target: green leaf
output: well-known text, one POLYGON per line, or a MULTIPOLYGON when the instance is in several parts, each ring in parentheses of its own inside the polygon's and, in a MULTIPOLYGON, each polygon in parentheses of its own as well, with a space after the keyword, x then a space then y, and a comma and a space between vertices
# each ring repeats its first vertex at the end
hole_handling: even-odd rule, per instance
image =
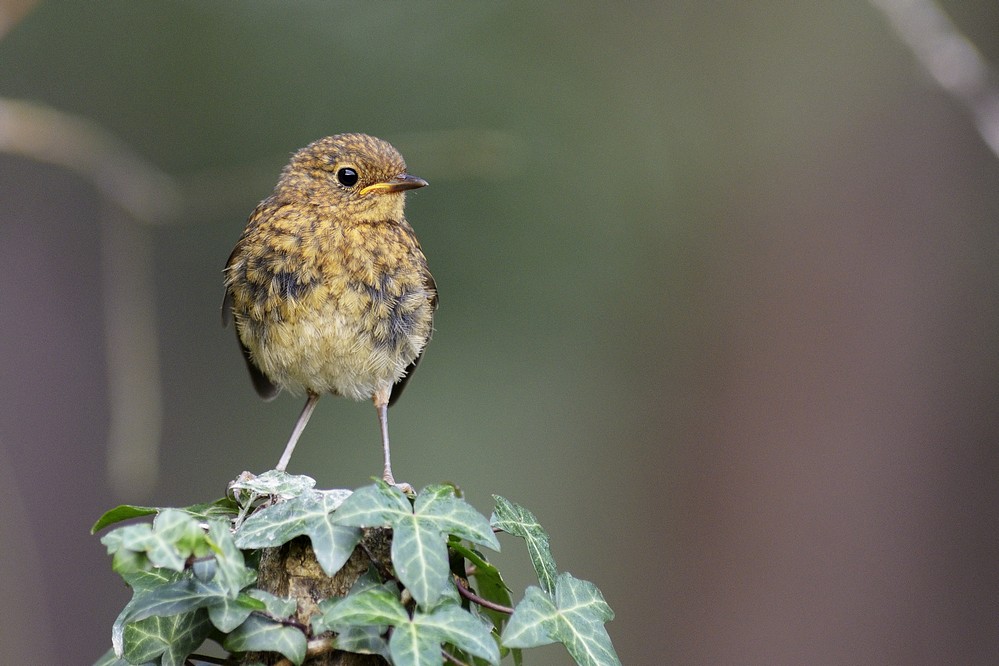
POLYGON ((244 623, 227 635, 222 644, 228 650, 236 652, 259 651, 280 653, 295 665, 300 665, 305 659, 307 648, 307 640, 305 634, 297 628, 285 625, 259 615, 251 615, 244 623))
POLYGON ((152 569, 147 570, 132 572, 122 575, 125 582, 136 592, 150 589, 162 586, 180 580, 184 577, 184 573, 163 569, 152 569))
POLYGON ((328 576, 333 576, 349 558, 362 535, 360 528, 334 524, 333 513, 344 501, 343 491, 308 491, 297 497, 262 509, 248 517, 235 533, 235 543, 240 548, 267 548, 281 545, 300 535, 308 535, 318 562, 328 576))
POLYGON ((494 664, 499 662, 499 652, 488 626, 449 598, 430 613, 417 612, 411 619, 399 600, 392 583, 371 587, 333 603, 326 601, 321 606, 322 616, 313 620, 313 629, 317 634, 331 629, 338 632, 337 644, 340 649, 357 652, 382 654, 379 650, 383 643, 378 638, 387 626, 394 627, 387 647, 395 664, 441 664, 441 644, 450 643, 471 654, 485 659, 494 664), (356 627, 373 627, 377 629, 359 634, 346 632, 356 627))
MULTIPOLYGON (((199 556, 207 554, 210 550, 205 537, 205 532, 202 528, 200 522, 181 509, 164 509, 156 517, 153 522, 153 531, 160 539, 172 543, 182 554, 199 556)), ((151 562, 156 563, 150 553, 151 562)))
POLYGON ((206 584, 194 578, 187 577, 173 583, 143 590, 137 593, 130 604, 130 611, 125 620, 128 623, 137 622, 152 616, 170 616, 188 612, 220 601, 226 598, 225 591, 216 583, 206 584))
MULTIPOLYGON (((364 591, 384 586, 372 565, 368 570, 356 579, 345 597, 336 596, 324 599, 318 603, 318 613, 314 614, 311 621, 313 636, 328 631, 333 631, 334 627, 327 624, 324 619, 332 608, 348 599, 352 599, 364 591)), ((394 584, 388 583, 384 584, 394 598, 398 598, 398 590, 394 584)), ((342 633, 346 626, 339 626, 335 629, 342 633)), ((387 643, 385 649, 387 650, 387 643)))
POLYGON ((548 534, 530 511, 497 495, 493 495, 496 505, 491 521, 492 526, 509 534, 523 538, 526 543, 532 562, 542 588, 549 593, 554 591, 557 568, 550 549, 548 534))
POLYGON ((152 524, 142 523, 117 528, 100 539, 114 557, 113 569, 124 576, 132 572, 147 569, 149 564, 177 571, 183 571, 190 556, 202 556, 212 552, 209 542, 199 522, 182 509, 164 509, 157 514, 152 524))
POLYGON ((298 496, 314 487, 316 482, 310 477, 303 475, 292 475, 276 470, 271 470, 258 476, 245 472, 238 478, 229 484, 229 489, 239 504, 244 505, 249 502, 240 500, 248 498, 251 503, 254 497, 267 496, 273 497, 283 500, 287 500, 298 496))
POLYGON ((502 644, 507 647, 533 647, 558 642, 557 634, 558 610, 553 599, 540 588, 532 586, 527 588, 524 597, 516 607, 514 612, 502 635, 502 644))
POLYGON ((252 589, 247 592, 251 597, 262 602, 267 613, 276 618, 289 618, 297 611, 297 602, 293 599, 286 598, 277 596, 266 591, 258 589, 252 589))
POLYGON ((389 648, 393 663, 409 666, 438 666, 442 663, 440 642, 436 638, 420 632, 418 627, 409 622, 395 628, 389 639, 389 648))
MULTIPOLYGON (((91 528, 91 534, 94 534, 107 526, 130 519, 156 514, 164 510, 164 508, 133 505, 121 505, 104 513, 91 528)), ((222 498, 213 502, 196 504, 183 509, 179 509, 200 520, 206 520, 213 517, 228 518, 238 513, 238 506, 231 498, 222 498)))
POLYGON ((124 648, 124 636, 125 622, 128 615, 131 611, 132 601, 130 600, 118 615, 115 620, 112 626, 112 650, 117 655, 122 655, 124 648))
POLYGON ((90 530, 92 535, 104 528, 115 523, 135 518, 156 514, 159 510, 158 508, 132 505, 121 505, 104 513, 95 523, 90 530))
POLYGON ((613 619, 613 612, 596 586, 587 581, 576 579, 567 573, 561 573, 556 580, 554 597, 538 588, 529 586, 523 599, 517 606, 502 636, 503 646, 514 648, 527 648, 561 641, 579 666, 619 666, 620 662, 604 626, 605 622, 613 619))
POLYGON ((224 519, 229 520, 237 514, 239 510, 239 506, 229 497, 224 497, 212 502, 196 504, 182 509, 196 519, 202 521, 207 521, 213 518, 224 519))
POLYGON ((152 565, 179 571, 183 570, 188 557, 194 554, 204 554, 209 550, 204 534, 197 521, 182 510, 166 509, 158 514, 152 525, 146 524, 130 525, 116 529, 104 536, 101 541, 115 557, 114 567, 120 574, 144 568, 145 560, 133 554, 138 553, 144 555, 152 565))
POLYGON ((383 629, 379 627, 368 626, 364 627, 356 626, 345 627, 336 635, 335 642, 336 649, 343 651, 364 654, 376 654, 387 660, 391 658, 386 640, 382 637, 383 629))
MULTIPOLYGON (((485 559, 482 554, 460 542, 452 540, 449 544, 450 548, 460 554, 474 566, 474 577, 478 595, 489 601, 510 608, 514 607, 510 589, 506 584, 499 570, 485 559)), ((486 608, 481 610, 489 616, 499 633, 503 628, 510 615, 486 608)))
POLYGON ((233 599, 223 597, 216 603, 208 607, 208 613, 211 621, 222 633, 229 633, 245 621, 253 611, 266 611, 266 605, 261 601, 244 593, 233 599))
POLYGON ((152 533, 152 524, 143 523, 118 528, 101 537, 101 543, 106 546, 108 554, 114 555, 123 550, 144 551, 144 542, 152 533))
POLYGON ((408 517, 394 524, 391 551, 391 558, 399 579, 421 607, 426 608, 434 604, 442 593, 450 575, 448 562, 446 541, 439 531, 411 513, 408 517))
POLYGON ((455 497, 453 487, 449 486, 432 486, 421 491, 416 500, 413 514, 423 517, 437 526, 441 533, 453 535, 499 551, 500 545, 487 519, 465 501, 455 497))
POLYGON ((394 664, 441 664, 441 644, 452 644, 467 653, 483 659, 491 664, 497 664, 501 656, 487 624, 479 620, 456 603, 446 602, 429 613, 415 612, 412 620, 395 626, 389 640, 389 650, 394 664))
POLYGON ((209 523, 208 542, 214 552, 217 565, 214 580, 223 587, 230 598, 237 596, 241 589, 250 584, 256 579, 256 574, 245 566, 243 554, 237 546, 227 520, 211 519, 209 523))
POLYGON ((143 664, 154 660, 159 657, 161 666, 182 666, 188 655, 196 649, 208 635, 210 627, 206 611, 202 609, 194 612, 166 617, 154 616, 138 622, 125 624, 123 642, 123 657, 131 664, 143 664))
POLYGON ((620 664, 620 663, 603 623, 613 619, 614 614, 599 590, 593 583, 573 578, 569 573, 563 573, 558 578, 556 588, 556 602, 563 620, 559 627, 559 637, 578 664, 598 666, 620 664))
POLYGON ((117 556, 125 551, 133 551, 145 554, 153 565, 179 571, 183 571, 187 556, 191 555, 198 539, 203 540, 203 535, 196 521, 180 510, 168 509, 160 513, 154 521, 152 526, 145 524, 132 525, 117 529, 102 538, 102 542, 108 547, 109 553, 114 552, 118 563, 117 556))
POLYGON ((382 483, 358 489, 334 514, 333 521, 338 524, 365 527, 389 526, 393 529, 391 558, 399 579, 421 607, 426 609, 434 606, 446 588, 449 577, 446 534, 450 534, 499 549, 499 545, 486 520, 464 501, 455 497, 453 488, 445 486, 432 486, 423 490, 412 505, 398 488, 382 483))
POLYGON ((112 570, 123 577, 127 576, 131 573, 144 571, 150 568, 149 559, 144 552, 140 553, 132 550, 123 549, 115 552, 112 561, 112 570))
POLYGON ((492 664, 498 663, 500 659, 499 651, 487 625, 456 604, 447 603, 439 607, 429 614, 416 613, 412 621, 420 633, 436 639, 438 644, 438 655, 440 643, 450 643, 469 654, 485 659, 492 664))
POLYGON ((334 514, 334 522, 337 524, 358 527, 368 527, 389 526, 401 518, 412 514, 412 506, 404 494, 396 487, 381 483, 360 488, 344 501, 334 514))
POLYGON ((324 611, 318 620, 313 619, 313 625, 319 631, 331 629, 338 630, 343 627, 356 626, 396 626, 409 622, 409 616, 399 600, 397 592, 391 589, 391 583, 383 586, 371 587, 355 594, 351 594, 333 604, 325 604, 324 611))

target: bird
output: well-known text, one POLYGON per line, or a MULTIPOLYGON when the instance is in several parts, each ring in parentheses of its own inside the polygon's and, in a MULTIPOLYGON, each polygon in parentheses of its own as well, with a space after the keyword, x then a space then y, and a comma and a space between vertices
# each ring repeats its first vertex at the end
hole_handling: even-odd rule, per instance
POLYGON ((384 466, 382 477, 389 485, 397 485, 391 467, 387 410, 396 402, 416 368, 433 333, 433 318, 438 305, 437 287, 415 233, 404 214, 405 192, 427 186, 427 181, 409 174, 404 159, 390 143, 366 134, 348 132, 319 139, 294 153, 270 195, 255 207, 224 268, 223 326, 233 322, 253 386, 261 398, 271 401, 282 389, 307 398, 276 468, 284 471, 321 395, 330 394, 360 401, 373 400, 379 422, 384 466))

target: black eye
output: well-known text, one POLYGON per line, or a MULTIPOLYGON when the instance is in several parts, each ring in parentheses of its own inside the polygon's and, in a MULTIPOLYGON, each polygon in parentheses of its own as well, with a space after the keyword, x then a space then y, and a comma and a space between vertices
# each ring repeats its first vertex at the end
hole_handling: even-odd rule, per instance
POLYGON ((357 173, 353 168, 345 167, 338 170, 336 174, 337 180, 343 185, 347 187, 353 187, 358 181, 359 177, 357 173))

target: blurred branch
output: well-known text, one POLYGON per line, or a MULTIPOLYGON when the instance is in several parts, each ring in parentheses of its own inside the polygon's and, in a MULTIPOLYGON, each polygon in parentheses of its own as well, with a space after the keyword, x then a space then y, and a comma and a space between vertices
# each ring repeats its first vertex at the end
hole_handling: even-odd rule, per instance
POLYGON ((158 455, 161 432, 161 399, 155 302, 152 274, 153 255, 150 231, 142 225, 159 223, 176 218, 181 205, 181 194, 173 179, 149 163, 116 137, 90 121, 37 103, 0 98, 0 151, 72 170, 96 187, 104 198, 115 205, 105 206, 101 226, 102 269, 106 352, 110 418, 108 433, 108 473, 112 487, 121 494, 150 490, 158 474, 158 455))
POLYGON ((142 158, 116 137, 88 120, 28 101, 0 98, 0 151, 63 167, 78 173, 96 186, 103 195, 140 221, 148 223, 159 223, 175 217, 180 209, 181 195, 172 178, 142 158))
POLYGON ((908 46, 922 66, 941 87, 970 110, 974 117, 979 133, 995 155, 999 158, 999 88, 995 74, 976 47, 966 38, 933 0, 870 0, 871 4, 882 12, 892 26, 900 40, 908 46))
POLYGON ((150 493, 157 479, 159 470, 159 453, 162 425, 162 400, 155 290, 153 277, 154 251, 152 234, 115 206, 104 206, 101 229, 102 290, 108 388, 110 409, 108 430, 107 471, 111 486, 118 496, 133 498, 150 493))
POLYGON ((3 39, 10 30, 16 25, 38 4, 38 0, 0 0, 0 39, 3 39))

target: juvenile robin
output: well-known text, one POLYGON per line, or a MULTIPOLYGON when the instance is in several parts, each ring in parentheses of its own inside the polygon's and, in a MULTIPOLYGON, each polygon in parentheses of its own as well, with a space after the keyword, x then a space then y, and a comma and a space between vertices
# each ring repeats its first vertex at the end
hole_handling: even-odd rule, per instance
POLYGON ((357 400, 373 399, 380 425, 384 459, 384 480, 393 485, 386 409, 396 401, 416 367, 431 336, 437 300, 437 288, 413 229, 404 217, 405 191, 426 186, 428 182, 408 174, 403 157, 388 142, 363 134, 342 134, 320 139, 296 152, 282 173, 272 194, 255 208, 226 265, 223 325, 232 320, 254 387, 262 398, 269 401, 283 389, 308 396, 276 469, 284 470, 321 394, 329 393, 357 400))

